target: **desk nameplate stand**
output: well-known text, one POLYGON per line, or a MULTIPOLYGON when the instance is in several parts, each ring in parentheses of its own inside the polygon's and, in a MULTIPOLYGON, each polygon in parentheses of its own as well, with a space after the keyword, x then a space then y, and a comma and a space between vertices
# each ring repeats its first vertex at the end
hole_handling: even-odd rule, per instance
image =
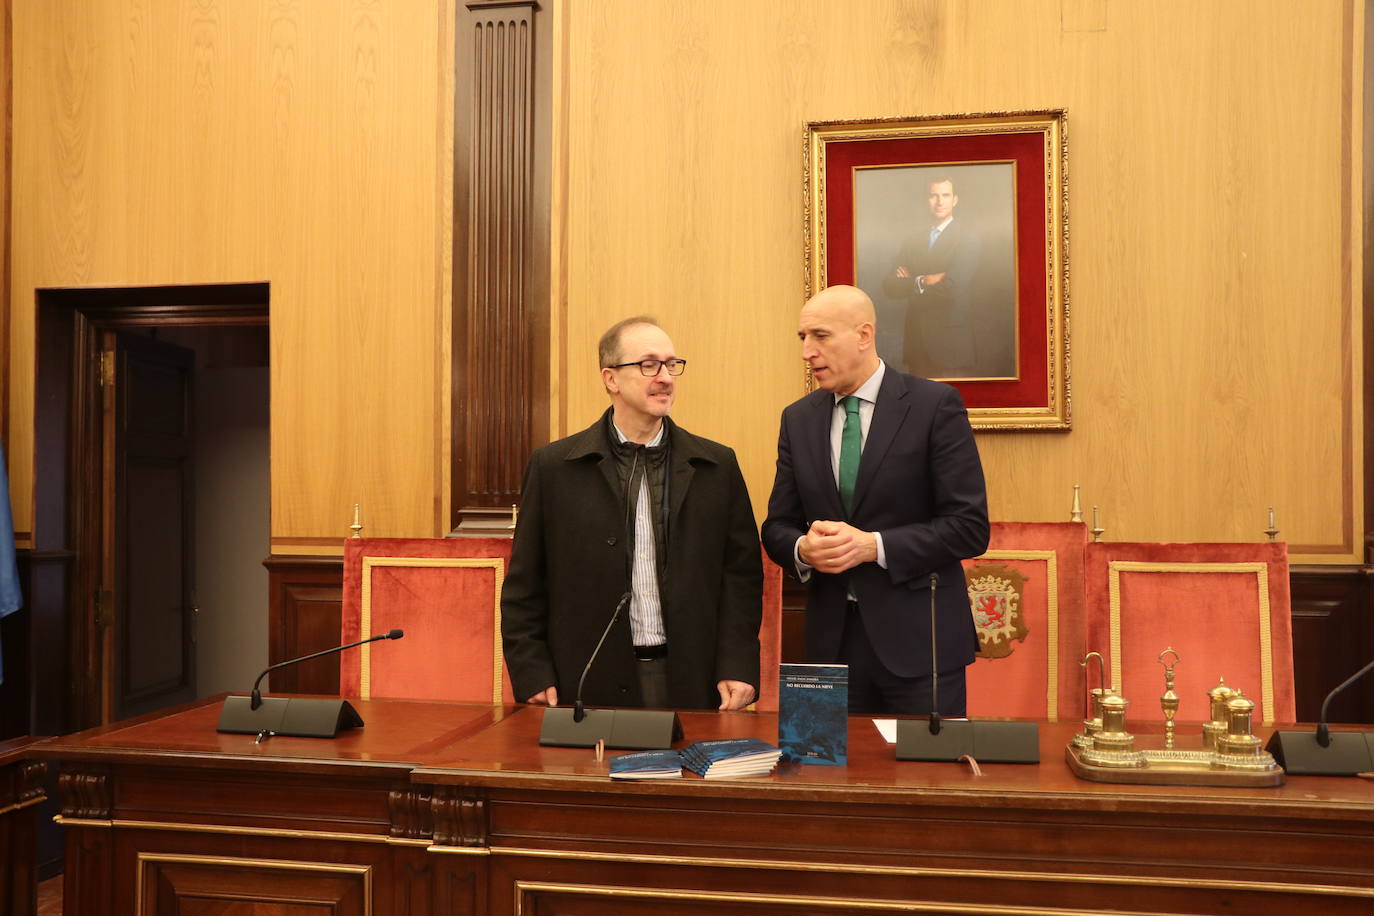
POLYGON ((220 733, 261 734, 286 736, 334 738, 338 731, 364 725, 363 721, 355 709, 345 700, 334 698, 299 698, 264 697, 256 710, 251 708, 251 699, 247 696, 229 696, 225 700, 217 728, 220 733))
POLYGON ((897 720, 896 760, 955 762, 967 755, 980 763, 1038 764, 1040 760, 1039 733, 1038 724, 1033 722, 941 720, 939 734, 932 734, 927 718, 897 720))
POLYGON ((544 710, 539 743, 544 746, 595 747, 600 739, 607 748, 635 750, 667 749, 683 735, 679 716, 670 710, 628 709, 588 709, 581 722, 574 721, 574 709, 569 707, 551 707, 544 710))

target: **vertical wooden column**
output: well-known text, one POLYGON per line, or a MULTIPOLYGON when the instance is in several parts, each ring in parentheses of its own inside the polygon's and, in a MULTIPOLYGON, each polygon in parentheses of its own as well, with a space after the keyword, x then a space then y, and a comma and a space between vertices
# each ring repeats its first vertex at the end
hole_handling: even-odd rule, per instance
POLYGON ((546 439, 548 424, 548 342, 549 136, 548 111, 550 43, 541 19, 541 3, 534 0, 470 0, 460 5, 456 30, 453 378, 453 499, 459 531, 508 524, 511 504, 518 501, 522 470, 531 450, 546 439))

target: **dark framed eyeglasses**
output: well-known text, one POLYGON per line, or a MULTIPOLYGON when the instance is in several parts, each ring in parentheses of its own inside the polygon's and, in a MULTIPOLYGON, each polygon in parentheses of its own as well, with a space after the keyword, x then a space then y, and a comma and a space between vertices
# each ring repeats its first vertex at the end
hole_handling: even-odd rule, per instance
POLYGON ((636 366, 640 369, 641 374, 647 377, 653 377, 658 375, 661 368, 666 368, 670 376, 681 376, 685 370, 687 363, 685 359, 671 358, 666 360, 650 359, 613 365, 608 367, 614 369, 636 366))

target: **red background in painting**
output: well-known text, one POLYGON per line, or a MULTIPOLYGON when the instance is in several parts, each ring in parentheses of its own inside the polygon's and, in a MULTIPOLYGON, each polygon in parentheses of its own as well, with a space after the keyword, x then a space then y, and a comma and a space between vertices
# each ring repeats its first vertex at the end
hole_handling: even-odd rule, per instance
POLYGON ((1046 281, 1046 214, 1043 132, 1022 133, 830 142, 826 147, 826 249, 827 285, 852 284, 855 280, 853 198, 853 171, 855 167, 936 163, 976 163, 980 161, 1016 161, 1015 175, 1018 317, 1018 380, 955 382, 969 408, 1048 407, 1048 369, 1046 281))

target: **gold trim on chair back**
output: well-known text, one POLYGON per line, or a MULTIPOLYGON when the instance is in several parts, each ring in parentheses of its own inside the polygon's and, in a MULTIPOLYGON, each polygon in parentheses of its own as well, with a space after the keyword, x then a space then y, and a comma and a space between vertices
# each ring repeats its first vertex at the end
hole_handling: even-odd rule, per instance
MULTIPOLYGON (((1109 560, 1108 568, 1109 637, 1112 687, 1123 690, 1120 577, 1122 572, 1216 574, 1220 573, 1253 574, 1256 578, 1258 598, 1259 659, 1261 683, 1261 724, 1269 726, 1275 723, 1275 695, 1270 593, 1268 566, 1267 562, 1164 562, 1109 560)), ((1161 640, 1168 641, 1167 636, 1161 635, 1161 640)))
MULTIPOLYGON (((360 605, 360 638, 369 638, 372 634, 372 569, 380 567, 421 568, 491 568, 494 573, 493 604, 492 689, 492 704, 503 703, 503 652, 500 604, 506 561, 502 558, 456 558, 363 556, 361 560, 360 605)), ((371 644, 365 644, 360 649, 360 699, 371 699, 371 644)))

